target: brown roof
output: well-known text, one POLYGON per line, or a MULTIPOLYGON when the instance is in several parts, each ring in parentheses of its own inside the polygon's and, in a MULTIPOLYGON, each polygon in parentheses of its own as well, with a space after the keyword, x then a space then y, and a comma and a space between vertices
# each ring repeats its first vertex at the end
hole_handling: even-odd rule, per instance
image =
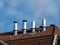
MULTIPOLYGON (((18 31, 18 35, 13 35, 13 32, 9 32, 3 33, 0 34, 0 39, 6 40, 7 39, 12 38, 10 39, 15 38, 20 38, 27 37, 25 38, 30 37, 32 36, 30 35, 32 31, 29 29, 28 31, 27 29, 27 34, 25 35, 22 34, 22 31, 18 31)), ((40 28, 36 28, 36 34, 33 36, 37 36, 35 35, 39 36, 50 35, 51 35, 53 30, 54 30, 54 27, 50 26, 46 28, 48 29, 44 32, 41 32, 41 29, 43 28, 38 27, 40 28)))
MULTIPOLYGON (((2 40, 5 41, 6 43, 10 44, 10 43, 13 43, 9 41, 13 41, 14 42, 14 40, 17 41, 16 43, 18 43, 18 41, 17 40, 19 40, 22 43, 20 40, 22 39, 29 39, 30 40, 30 38, 33 38, 34 39, 34 38, 38 38, 38 39, 42 37, 43 38, 44 37, 44 40, 46 36, 48 39, 47 39, 48 40, 49 38, 48 37, 51 36, 51 39, 50 40, 52 41, 50 43, 52 42, 53 36, 54 34, 57 34, 58 36, 60 36, 60 29, 56 26, 55 25, 51 25, 45 28, 47 28, 45 32, 42 32, 42 26, 39 27, 38 28, 36 28, 36 33, 33 36, 31 32, 33 31, 30 29, 27 30, 27 34, 24 35, 24 34, 22 34, 22 30, 20 31, 18 30, 18 34, 17 35, 13 35, 14 34, 13 31, 11 32, 0 33, 0 40, 2 40), (39 38, 38 37, 39 37, 39 38)), ((43 43, 43 42, 40 42, 40 43, 43 43)), ((37 39, 35 40, 36 41, 37 39)), ((46 42, 47 45, 47 42, 46 42)), ((44 41, 42 40, 42 41, 44 41)), ((41 40, 41 39, 40 39, 41 40)), ((46 41, 46 40, 45 40, 46 41)), ((23 41, 24 42, 24 41, 23 41)), ((22 44, 21 44, 22 45, 22 44)), ((27 44, 26 44, 27 45, 27 44)), ((43 45, 44 45, 44 44, 43 45)))

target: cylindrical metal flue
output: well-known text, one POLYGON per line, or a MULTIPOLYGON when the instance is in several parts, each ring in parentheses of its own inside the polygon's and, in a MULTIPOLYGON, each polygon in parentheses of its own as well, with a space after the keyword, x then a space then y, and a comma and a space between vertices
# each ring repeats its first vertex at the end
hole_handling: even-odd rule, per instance
POLYGON ((46 31, 46 19, 43 19, 42 22, 43 32, 46 31))
POLYGON ((31 22, 32 26, 32 33, 35 33, 35 21, 34 20, 31 22))
POLYGON ((18 27, 18 22, 16 21, 14 21, 14 35, 15 35, 19 34, 17 33, 18 27))
POLYGON ((26 34, 27 24, 27 20, 23 20, 23 34, 26 34))

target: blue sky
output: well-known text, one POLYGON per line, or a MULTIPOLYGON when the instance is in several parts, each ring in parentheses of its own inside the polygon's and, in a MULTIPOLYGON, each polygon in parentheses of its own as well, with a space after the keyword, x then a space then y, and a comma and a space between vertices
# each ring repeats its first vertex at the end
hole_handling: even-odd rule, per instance
POLYGON ((34 20, 36 21, 36 27, 40 26, 42 23, 42 19, 45 18, 46 18, 47 22, 47 25, 54 24, 60 27, 60 0, 0 0, 0 32, 4 32, 13 31, 13 21, 16 20, 18 21, 18 28, 19 30, 22 29, 22 20, 28 20, 27 27, 27 28, 31 28, 31 21, 34 20))

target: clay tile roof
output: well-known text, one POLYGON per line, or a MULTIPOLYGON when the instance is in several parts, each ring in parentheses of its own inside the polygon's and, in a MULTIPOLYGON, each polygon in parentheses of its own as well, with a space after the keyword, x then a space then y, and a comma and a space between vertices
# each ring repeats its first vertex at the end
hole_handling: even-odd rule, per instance
POLYGON ((1 40, 0 41, 0 45, 9 45, 7 43, 1 40))
MULTIPOLYGON (((46 31, 44 32, 42 32, 42 26, 41 26, 37 28, 36 29, 35 27, 36 31, 33 35, 32 33, 32 29, 30 28, 31 29, 27 29, 27 34, 23 35, 25 34, 21 34, 24 32, 22 30, 18 30, 18 34, 17 35, 13 35, 13 31, 4 33, 0 33, 0 40, 2 40, 6 42, 10 40, 16 40, 25 39, 29 38, 40 37, 47 36, 48 39, 49 36, 53 36, 54 34, 58 34, 56 35, 60 36, 60 30, 57 26, 53 25, 48 26, 46 27, 46 31)), ((45 38, 46 37, 44 37, 44 38, 45 38)), ((52 37, 51 38, 52 40, 52 37)))
MULTIPOLYGON (((5 39, 14 38, 12 37, 17 38, 22 38, 23 36, 22 31, 18 31, 18 35, 16 36, 13 35, 13 32, 1 33, 0 35, 0 39, 7 40, 5 39), (3 35, 4 35, 4 36, 3 37, 3 35)), ((46 31, 44 32, 40 31, 42 30, 41 26, 40 28, 36 28, 36 34, 34 36, 38 35, 36 36, 38 36, 51 35, 53 31, 54 30, 55 30, 53 26, 48 26, 46 31)), ((27 31, 27 35, 26 33, 25 37, 31 37, 31 35, 30 35, 32 31, 33 30, 29 29, 27 31)), ((57 28, 56 27, 56 29, 57 29, 57 28)))

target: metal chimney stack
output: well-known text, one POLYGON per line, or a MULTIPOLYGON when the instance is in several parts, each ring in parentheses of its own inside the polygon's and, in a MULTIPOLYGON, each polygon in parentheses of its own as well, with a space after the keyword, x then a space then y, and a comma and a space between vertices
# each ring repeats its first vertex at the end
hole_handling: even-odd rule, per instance
POLYGON ((46 19, 43 19, 42 22, 43 32, 46 31, 46 19))
POLYGON ((32 23, 32 33, 35 33, 35 21, 34 20, 30 23, 32 23))
POLYGON ((18 34, 17 29, 18 31, 18 22, 16 21, 14 21, 14 35, 17 35, 18 34))
POLYGON ((27 25, 26 27, 27 23, 27 20, 23 20, 23 34, 26 34, 26 29, 27 25))

